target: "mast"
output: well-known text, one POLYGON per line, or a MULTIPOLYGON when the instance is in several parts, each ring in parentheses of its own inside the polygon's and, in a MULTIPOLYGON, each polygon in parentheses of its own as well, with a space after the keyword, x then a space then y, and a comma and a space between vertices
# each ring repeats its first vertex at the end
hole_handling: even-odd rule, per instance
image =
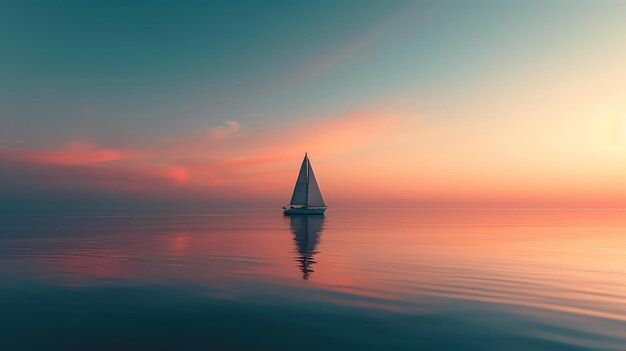
POLYGON ((306 151, 305 153, 306 171, 306 194, 305 207, 309 208, 308 207, 309 197, 309 162, 308 157, 306 151))

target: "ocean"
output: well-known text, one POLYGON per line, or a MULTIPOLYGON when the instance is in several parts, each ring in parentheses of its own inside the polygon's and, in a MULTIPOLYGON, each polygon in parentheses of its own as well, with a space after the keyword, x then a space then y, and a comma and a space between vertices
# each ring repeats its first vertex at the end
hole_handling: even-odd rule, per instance
POLYGON ((326 216, 283 217, 280 210, 192 210, 138 214, 19 216, 3 219, 0 225, 0 350, 496 350, 626 350, 626 210, 343 210, 330 208, 326 216))

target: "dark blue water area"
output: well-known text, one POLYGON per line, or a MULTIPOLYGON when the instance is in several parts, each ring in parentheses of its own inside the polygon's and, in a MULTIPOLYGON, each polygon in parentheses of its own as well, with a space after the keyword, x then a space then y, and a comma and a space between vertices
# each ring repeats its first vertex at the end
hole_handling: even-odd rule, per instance
POLYGON ((518 332, 528 330, 530 321, 511 319, 507 312, 441 301, 433 301, 437 311, 415 314, 379 311, 311 302, 304 298, 298 298, 299 291, 295 290, 280 297, 249 291, 248 295, 237 300, 213 299, 206 296, 202 288, 158 287, 116 287, 63 289, 58 287, 32 286, 3 287, 0 297, 0 307, 3 312, 0 324, 3 336, 0 345, 4 350, 187 350, 208 349, 231 350, 289 350, 352 349, 375 350, 385 349, 472 350, 498 349, 517 350, 583 350, 583 346, 569 345, 518 332))

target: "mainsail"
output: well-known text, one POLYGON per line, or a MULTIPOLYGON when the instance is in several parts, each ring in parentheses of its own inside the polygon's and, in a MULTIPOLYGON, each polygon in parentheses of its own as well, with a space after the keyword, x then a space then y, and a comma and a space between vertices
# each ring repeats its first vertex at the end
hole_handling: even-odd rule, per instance
MULTIPOLYGON (((308 200, 307 205, 310 207, 326 207, 324 202, 318 185, 312 168, 309 161, 308 166, 308 190, 307 194, 308 196, 308 200)), ((308 157, 307 160, 308 162, 308 157)))
POLYGON ((325 207, 325 205, 318 185, 307 155, 305 154, 296 183, 290 204, 290 205, 295 206, 318 207, 325 207))

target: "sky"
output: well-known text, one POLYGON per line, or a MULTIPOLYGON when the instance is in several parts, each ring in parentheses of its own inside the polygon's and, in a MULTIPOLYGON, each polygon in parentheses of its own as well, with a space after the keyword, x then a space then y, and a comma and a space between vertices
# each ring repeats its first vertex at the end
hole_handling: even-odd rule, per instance
POLYGON ((0 3, 0 205, 1 209, 164 207, 193 208, 279 207, 288 203, 303 155, 307 151, 328 207, 341 208, 626 208, 626 16, 626 1, 188 1, 4 1, 0 3))

